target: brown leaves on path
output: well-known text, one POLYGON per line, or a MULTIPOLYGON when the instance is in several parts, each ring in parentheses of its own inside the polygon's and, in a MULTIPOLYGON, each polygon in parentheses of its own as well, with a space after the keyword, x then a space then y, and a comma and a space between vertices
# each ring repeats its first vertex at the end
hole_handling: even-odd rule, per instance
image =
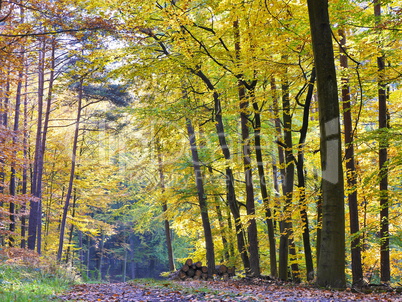
POLYGON ((347 291, 323 290, 305 286, 301 286, 263 282, 245 282, 241 280, 226 281, 196 281, 174 282, 170 281, 160 282, 144 283, 144 281, 134 281, 126 283, 96 284, 83 284, 74 286, 70 292, 58 297, 60 299, 64 301, 85 301, 92 302, 97 301, 120 302, 150 302, 209 301, 213 302, 238 301, 285 301, 318 302, 375 301, 390 301, 395 302, 402 301, 402 294, 393 292, 377 293, 366 294, 347 291))

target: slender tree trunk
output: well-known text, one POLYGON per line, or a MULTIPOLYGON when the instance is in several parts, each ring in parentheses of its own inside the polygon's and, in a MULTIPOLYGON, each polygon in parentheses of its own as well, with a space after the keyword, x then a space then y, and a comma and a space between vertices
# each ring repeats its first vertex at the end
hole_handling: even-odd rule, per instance
MULTIPOLYGON (((23 76, 23 70, 20 70, 18 77, 18 80, 16 92, 16 99, 14 117, 14 121, 13 132, 14 130, 13 144, 15 145, 18 143, 17 138, 17 133, 19 130, 20 111, 21 103, 22 86, 23 76)), ((15 231, 16 225, 15 206, 14 202, 10 202, 9 206, 10 218, 10 222, 9 231, 10 229, 9 245, 12 246, 14 245, 14 239, 13 234, 15 231)), ((10 185, 10 195, 15 197, 16 193, 16 173, 15 162, 11 166, 10 185)), ((14 151, 15 158, 17 155, 16 151, 14 151)), ((24 57, 22 57, 22 62, 24 62, 24 57)))
POLYGON ((78 103, 77 116, 76 120, 74 138, 73 145, 71 166, 70 173, 69 184, 65 201, 64 205, 62 218, 60 228, 59 246, 58 247, 57 259, 60 263, 63 249, 64 236, 66 224, 68 210, 70 201, 72 194, 73 185, 75 176, 76 159, 78 143, 79 130, 81 118, 82 105, 83 93, 83 80, 80 80, 79 87, 78 103))
MULTIPOLYGON (((348 198, 349 206, 350 232, 352 237, 351 246, 352 276, 354 285, 362 285, 363 279, 361 252, 359 229, 359 216, 357 192, 357 179, 355 163, 352 120, 351 109, 351 103, 349 81, 348 77, 343 76, 341 79, 342 83, 342 98, 343 110, 345 145, 346 177, 347 183, 349 190, 348 198)), ((346 70, 348 67, 348 59, 345 52, 346 44, 346 36, 343 30, 339 29, 339 35, 341 36, 340 45, 340 66, 346 70)))
POLYGON ((263 202, 265 209, 265 220, 267 225, 268 233, 268 238, 270 250, 270 275, 273 277, 277 277, 276 249, 273 216, 270 205, 270 199, 268 194, 267 183, 265 175, 263 157, 262 153, 261 138, 261 122, 260 109, 257 103, 254 98, 253 104, 254 114, 255 119, 254 126, 254 131, 255 149, 259 179, 261 194, 263 202))
POLYGON ((306 267, 307 275, 307 280, 310 281, 314 279, 314 271, 312 254, 310 241, 309 224, 307 212, 306 196, 305 192, 306 188, 305 174, 304 169, 304 146, 306 138, 308 127, 310 106, 313 94, 314 85, 315 79, 315 68, 313 68, 310 80, 308 87, 308 91, 304 105, 303 114, 303 121, 302 126, 300 132, 300 136, 299 140, 298 149, 297 164, 296 162, 298 180, 299 196, 300 214, 303 228, 302 233, 306 267))
POLYGON ((250 262, 246 247, 245 236, 244 230, 241 221, 239 204, 236 198, 234 183, 235 181, 232 169, 229 165, 231 158, 230 150, 227 143, 226 138, 222 116, 222 112, 221 103, 218 92, 216 91, 214 86, 207 76, 200 70, 198 70, 193 73, 198 76, 213 93, 215 116, 216 121, 215 125, 220 147, 224 157, 228 164, 225 169, 226 179, 227 200, 235 222, 235 226, 238 250, 240 254, 245 271, 250 269, 250 262))
MULTIPOLYGON (((27 75, 25 75, 24 101, 24 123, 23 146, 23 151, 25 164, 24 165, 22 173, 22 190, 21 192, 24 196, 28 192, 27 188, 28 184, 28 171, 27 167, 28 157, 28 98, 27 94, 28 90, 28 82, 27 75)), ((27 241, 26 238, 27 223, 26 219, 27 215, 26 210, 26 203, 23 203, 21 207, 21 214, 22 212, 21 219, 21 248, 26 248, 27 241)))
MULTIPOLYGON (((74 228, 74 224, 71 224, 70 227, 69 231, 68 246, 66 254, 66 264, 68 264, 70 256, 70 253, 72 253, 71 249, 73 236, 74 228)), ((75 217, 76 209, 77 196, 75 191, 77 191, 74 188, 74 194, 72 208, 72 213, 71 215, 73 219, 75 217)), ((73 263, 73 256, 71 256, 71 260, 73 263)))
MULTIPOLYGON (((31 193, 35 197, 30 203, 30 208, 28 232, 28 248, 34 251, 38 235, 38 227, 41 222, 40 204, 42 195, 41 188, 41 181, 38 177, 38 172, 39 168, 43 163, 43 154, 44 150, 42 148, 42 133, 43 111, 44 84, 45 70, 45 52, 46 44, 44 40, 42 42, 42 48, 39 52, 38 75, 38 117, 35 147, 35 155, 31 187, 31 193)), ((40 246, 36 248, 40 250, 40 246)))
MULTIPOLYGON (((255 215, 254 192, 251 162, 250 139, 248 123, 248 117, 247 110, 249 103, 246 93, 246 89, 242 80, 243 76, 239 74, 238 81, 238 91, 240 111, 240 118, 242 141, 242 148, 244 172, 246 191, 246 205, 247 215, 254 217, 255 215)), ((248 222, 247 232, 248 234, 248 248, 250 260, 250 270, 248 274, 256 277, 260 275, 260 263, 259 259, 258 236, 256 222, 255 218, 251 218, 248 222)), ((240 32, 238 19, 233 24, 235 39, 235 53, 238 67, 241 60, 240 53, 241 49, 240 42, 240 32)))
POLYGON ((215 270, 215 256, 213 239, 212 234, 208 212, 208 207, 206 197, 204 190, 203 177, 201 171, 201 167, 199 159, 197 146, 196 141, 195 133, 190 119, 186 118, 187 133, 188 133, 191 151, 194 171, 195 175, 195 180, 197 188, 198 197, 200 210, 204 233, 206 250, 206 254, 208 270, 209 274, 212 274, 215 270))
POLYGON ((317 75, 317 83, 319 115, 322 182, 323 203, 322 208, 322 233, 320 253, 320 260, 318 264, 317 281, 318 286, 329 286, 333 288, 342 288, 346 287, 345 266, 345 241, 344 196, 340 127, 339 114, 339 106, 332 40, 328 9, 328 0, 308 0, 308 6, 314 58, 317 75))
MULTIPOLYGON (((55 67, 55 55, 56 41, 53 36, 52 43, 51 58, 50 56, 51 63, 49 81, 48 93, 46 101, 45 120, 44 120, 42 137, 41 142, 41 156, 39 157, 40 161, 38 165, 37 172, 37 187, 36 191, 40 193, 40 198, 38 208, 39 213, 38 214, 40 218, 42 215, 42 183, 44 164, 44 158, 46 147, 47 134, 48 130, 52 99, 54 79, 55 67)), ((37 252, 41 255, 42 241, 42 222, 38 223, 37 248, 37 252)), ((44 45, 44 51, 46 50, 44 45)))
MULTIPOLYGON (((162 208, 164 215, 165 213, 164 223, 165 235, 168 253, 169 269, 170 271, 174 271, 175 269, 173 251, 170 226, 169 220, 167 216, 168 206, 167 208, 167 203, 165 199, 163 199, 162 203, 162 208)), ((160 181, 160 186, 162 191, 162 195, 165 191, 165 179, 164 175, 162 158, 160 142, 158 140, 157 144, 157 148, 158 166, 160 181)))
POLYGON ((293 195, 294 177, 294 161, 292 135, 292 119, 289 92, 289 85, 287 79, 285 78, 282 83, 283 123, 284 124, 283 131, 283 139, 284 137, 283 145, 285 158, 285 167, 282 171, 283 173, 283 194, 285 199, 285 203, 283 209, 283 213, 284 217, 280 224, 281 228, 279 266, 279 278, 283 280, 287 280, 287 272, 289 253, 289 251, 293 259, 291 267, 292 267, 293 279, 298 280, 299 276, 298 268, 295 261, 296 253, 294 246, 289 247, 289 243, 294 244, 292 237, 293 235, 293 228, 291 220, 291 211, 293 195))
POLYGON ((227 239, 226 238, 224 221, 221 209, 219 205, 219 197, 217 197, 215 198, 216 206, 216 211, 218 219, 219 224, 219 228, 221 236, 222 243, 223 249, 223 261, 221 262, 225 262, 229 260, 230 258, 230 253, 229 243, 227 239))
MULTIPOLYGON (((385 283, 390 282, 390 274, 389 223, 389 205, 388 182, 388 145, 387 132, 389 121, 388 117, 386 84, 384 80, 385 74, 385 57, 380 48, 381 55, 377 57, 378 77, 378 106, 379 108, 378 115, 380 135, 379 144, 379 178, 380 200, 380 269, 381 281, 385 283)), ((374 0, 374 13, 376 25, 380 32, 381 10, 382 0, 374 0)))
MULTIPOLYGON (((97 267, 97 280, 100 281, 102 280, 102 269, 104 253, 104 245, 105 235, 103 230, 101 230, 101 236, 99 248, 97 255, 98 260, 97 267)), ((128 248, 124 247, 125 254, 124 265, 124 272, 123 276, 125 280, 126 271, 125 269, 127 261, 127 249, 128 248)))

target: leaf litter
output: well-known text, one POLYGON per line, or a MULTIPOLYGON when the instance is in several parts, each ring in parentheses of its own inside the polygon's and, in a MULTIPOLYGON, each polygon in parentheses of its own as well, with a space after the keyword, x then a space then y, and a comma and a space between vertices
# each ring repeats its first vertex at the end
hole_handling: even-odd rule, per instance
POLYGON ((253 280, 207 281, 194 281, 162 282, 158 283, 154 281, 150 282, 138 280, 123 283, 95 284, 82 284, 74 286, 71 291, 57 297, 63 301, 84 301, 93 302, 97 301, 118 302, 163 302, 206 301, 215 302, 268 301, 332 302, 361 301, 367 302, 374 301, 383 301, 402 302, 402 294, 395 291, 376 292, 366 293, 353 291, 349 289, 342 291, 324 289, 320 289, 307 285, 298 285, 286 283, 268 282, 265 280, 255 279, 253 280))

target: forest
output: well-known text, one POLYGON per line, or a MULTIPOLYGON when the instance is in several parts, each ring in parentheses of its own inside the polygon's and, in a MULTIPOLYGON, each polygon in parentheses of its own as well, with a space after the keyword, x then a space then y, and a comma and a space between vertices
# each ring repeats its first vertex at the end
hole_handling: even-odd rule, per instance
POLYGON ((263 276, 296 282, 310 282, 335 288, 373 283, 398 284, 402 276, 402 150, 402 2, 398 0, 351 1, 341 0, 170 0, 0 0, 0 248, 20 248, 32 250, 75 268, 85 280, 123 281, 147 277, 158 278, 180 268, 188 257, 205 264, 212 277, 216 265, 235 267, 237 274, 253 277, 263 276))

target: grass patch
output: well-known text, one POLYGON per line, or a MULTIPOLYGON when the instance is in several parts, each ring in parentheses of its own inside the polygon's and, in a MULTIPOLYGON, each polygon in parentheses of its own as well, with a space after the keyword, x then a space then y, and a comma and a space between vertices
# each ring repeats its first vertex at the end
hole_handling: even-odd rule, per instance
POLYGON ((5 302, 26 302, 30 301, 35 302, 55 301, 54 296, 58 293, 67 290, 70 286, 78 281, 77 276, 71 269, 59 266, 54 260, 46 259, 41 259, 33 252, 15 248, 13 249, 4 249, 0 250, 0 301, 5 302))

